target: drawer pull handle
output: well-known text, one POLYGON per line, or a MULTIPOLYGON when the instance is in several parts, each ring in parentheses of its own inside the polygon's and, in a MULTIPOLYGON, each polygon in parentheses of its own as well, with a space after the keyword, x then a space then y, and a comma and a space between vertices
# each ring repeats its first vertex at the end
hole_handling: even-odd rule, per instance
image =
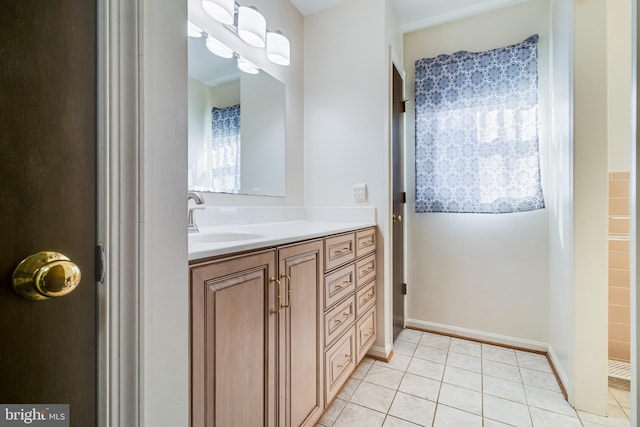
POLYGON ((369 241, 362 242, 360 245, 360 247, 368 247, 373 245, 374 244, 373 240, 367 240, 369 241))
POLYGON ((369 328, 367 332, 363 334, 364 337, 368 337, 372 335, 374 330, 373 328, 369 328))
POLYGON ((344 253, 350 251, 350 247, 347 247, 349 246, 334 250, 334 254, 336 255, 339 255, 344 253))
POLYGON ((374 297, 374 294, 372 293, 368 293, 361 301, 361 306, 365 304, 369 301, 374 297))
POLYGON ((287 289, 287 300, 286 304, 280 304, 280 308, 287 308, 291 307, 291 296, 292 292, 291 287, 291 277, 288 275, 284 273, 280 274, 280 278, 285 280, 286 285, 287 289))
POLYGON ((338 364, 335 366, 339 369, 341 369, 348 365, 351 362, 352 358, 350 355, 346 354, 345 353, 345 358, 342 364, 338 364))
POLYGON ((277 310, 271 309, 269 311, 270 314, 276 314, 280 313, 282 306, 281 302, 280 285, 280 281, 276 279, 272 276, 269 280, 270 283, 275 283, 277 288, 277 296, 278 302, 277 304, 278 308, 277 310))
POLYGON ((361 270, 361 276, 364 275, 371 273, 374 269, 374 267, 372 266, 369 267, 361 270))
POLYGON ((346 286, 350 286, 352 283, 352 282, 348 280, 344 280, 341 284, 337 284, 334 286, 336 290, 337 289, 341 289, 346 286))
POLYGON ((351 315, 351 313, 349 312, 343 312, 343 317, 340 319, 336 319, 333 321, 337 324, 340 324, 350 317, 351 315))

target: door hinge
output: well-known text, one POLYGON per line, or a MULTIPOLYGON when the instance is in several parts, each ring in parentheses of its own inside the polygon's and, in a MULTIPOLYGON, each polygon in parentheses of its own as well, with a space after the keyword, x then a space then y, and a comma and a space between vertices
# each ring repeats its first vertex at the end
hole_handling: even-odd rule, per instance
POLYGON ((95 278, 97 283, 102 283, 104 280, 106 265, 105 267, 106 262, 105 251, 103 245, 96 246, 95 259, 95 278))
POLYGON ((400 113, 405 113, 406 111, 406 102, 409 100, 404 100, 401 102, 401 106, 400 113))
POLYGON ((402 283, 402 293, 403 295, 407 295, 407 285, 406 283, 402 283))
POLYGON ((401 195, 401 203, 406 203, 406 192, 402 192, 401 195))

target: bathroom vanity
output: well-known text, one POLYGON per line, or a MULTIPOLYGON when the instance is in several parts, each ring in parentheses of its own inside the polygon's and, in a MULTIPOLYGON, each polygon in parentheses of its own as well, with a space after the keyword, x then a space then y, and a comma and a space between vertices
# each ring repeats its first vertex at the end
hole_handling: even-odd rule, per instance
POLYGON ((268 426, 314 426, 376 339, 376 228, 370 224, 302 221, 244 228, 232 231, 203 232, 202 236, 189 237, 196 243, 190 245, 191 353, 191 426, 263 425, 268 426))

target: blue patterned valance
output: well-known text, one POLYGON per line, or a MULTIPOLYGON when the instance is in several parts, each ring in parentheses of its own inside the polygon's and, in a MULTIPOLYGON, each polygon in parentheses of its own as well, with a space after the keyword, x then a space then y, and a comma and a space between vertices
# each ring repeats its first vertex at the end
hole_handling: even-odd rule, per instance
POLYGON ((502 213, 527 211, 544 208, 544 203, 540 180, 538 143, 537 102, 537 46, 538 36, 534 35, 519 44, 477 53, 463 51, 416 61, 415 93, 416 99, 415 120, 416 142, 416 212, 447 212, 502 213))

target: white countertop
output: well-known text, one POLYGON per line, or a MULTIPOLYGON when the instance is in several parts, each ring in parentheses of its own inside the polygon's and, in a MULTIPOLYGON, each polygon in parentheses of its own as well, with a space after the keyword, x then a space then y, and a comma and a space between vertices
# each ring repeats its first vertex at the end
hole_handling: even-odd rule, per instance
POLYGON ((200 231, 196 233, 190 233, 188 239, 188 257, 190 261, 239 252, 276 246, 359 229, 376 225, 375 221, 370 220, 358 221, 295 220, 266 223, 258 223, 237 225, 233 224, 200 227, 200 231))

